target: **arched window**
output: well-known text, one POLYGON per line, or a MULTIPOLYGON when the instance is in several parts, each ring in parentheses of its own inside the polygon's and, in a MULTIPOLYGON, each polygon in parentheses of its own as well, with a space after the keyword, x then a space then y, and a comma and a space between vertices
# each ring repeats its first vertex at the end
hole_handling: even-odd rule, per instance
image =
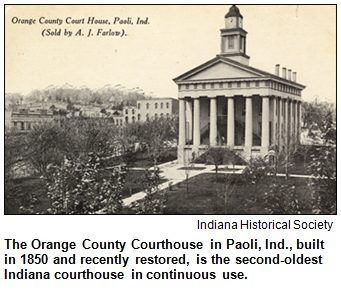
POLYGON ((161 101, 160 108, 163 109, 163 103, 161 101))
POLYGON ((156 102, 155 104, 155 109, 159 108, 158 107, 158 104, 156 102))
POLYGON ((163 118, 163 113, 162 114, 161 112, 160 117, 163 118))
POLYGON ((133 108, 132 110, 132 114, 135 114, 135 110, 133 108))
POLYGON ((149 109, 149 103, 146 104, 146 109, 149 109))
POLYGON ((141 119, 141 115, 139 113, 138 115, 138 121, 142 120, 141 119))
POLYGON ((167 101, 166 105, 166 108, 169 109, 169 103, 167 101))
POLYGON ((128 115, 125 119, 126 123, 128 123, 128 118, 129 120, 128 115))
POLYGON ((155 114, 155 119, 159 118, 158 117, 158 114, 156 112, 155 114))
POLYGON ((128 109, 126 109, 125 112, 125 114, 128 114, 128 109))
POLYGON ((138 109, 142 108, 141 107, 141 104, 139 102, 138 104, 138 109))
POLYGON ((132 123, 135 123, 135 116, 133 116, 132 119, 132 123))

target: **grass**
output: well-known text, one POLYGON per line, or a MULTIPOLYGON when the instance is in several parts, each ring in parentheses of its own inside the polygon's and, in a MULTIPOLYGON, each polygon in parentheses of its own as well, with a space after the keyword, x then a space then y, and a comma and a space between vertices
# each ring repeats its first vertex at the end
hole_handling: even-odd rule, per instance
POLYGON ((207 168, 205 167, 198 167, 192 166, 194 167, 182 167, 177 170, 192 170, 190 171, 197 170, 203 170, 207 168))
MULTIPOLYGON (((168 198, 164 214, 269 214, 267 208, 276 206, 276 204, 266 204, 265 199, 265 193, 269 191, 269 187, 273 181, 272 177, 266 177, 262 183, 256 186, 242 180, 241 175, 225 174, 218 174, 218 182, 216 182, 216 175, 211 173, 204 173, 189 179, 189 194, 186 193, 186 185, 185 181, 179 184, 178 188, 176 188, 168 194, 168 198), (228 182, 227 199, 222 193, 228 182)), ((310 207, 311 192, 307 184, 310 179, 302 178, 292 178, 288 180, 278 177, 277 180, 278 184, 288 184, 295 187, 301 207, 301 214, 311 214, 311 205, 310 207)))

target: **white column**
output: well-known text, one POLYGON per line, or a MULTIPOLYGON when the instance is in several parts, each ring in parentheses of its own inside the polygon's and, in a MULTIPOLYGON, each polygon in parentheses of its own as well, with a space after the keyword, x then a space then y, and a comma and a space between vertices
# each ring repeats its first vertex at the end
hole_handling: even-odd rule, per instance
POLYGON ((293 117, 293 100, 290 100, 289 107, 289 112, 290 110, 289 117, 289 141, 292 146, 294 143, 293 136, 294 138, 293 133, 293 120, 294 122, 293 117))
POLYGON ((283 134, 282 130, 283 118, 282 112, 283 108, 283 102, 281 98, 278 98, 278 138, 277 142, 279 147, 279 150, 282 150, 280 149, 283 144, 283 134))
POLYGON ((198 147, 199 147, 200 143, 200 102, 199 98, 195 98, 197 99, 194 99, 194 109, 193 128, 193 146, 198 147))
POLYGON ((186 122, 187 126, 186 137, 186 141, 192 141, 193 139, 193 133, 192 118, 193 120, 192 113, 192 99, 188 99, 187 101, 186 99, 186 122))
POLYGON ((235 125, 234 106, 234 98, 232 97, 228 97, 228 107, 227 126, 227 144, 228 146, 233 148, 235 140, 235 125))
POLYGON ((297 147, 297 116, 297 103, 296 99, 293 103, 292 107, 293 109, 292 114, 291 118, 292 117, 293 126, 292 127, 292 135, 293 141, 295 144, 295 150, 297 147))
POLYGON ((210 100, 210 145, 212 146, 216 146, 217 142, 217 101, 216 97, 212 97, 210 100))
POLYGON ((245 124, 245 145, 244 152, 246 156, 246 158, 250 158, 251 156, 252 139, 253 139, 252 132, 253 134, 252 125, 252 97, 246 97, 245 99, 246 105, 245 124))
POLYGON ((186 120, 185 105, 185 101, 184 99, 180 99, 179 102, 179 146, 185 146, 186 142, 185 129, 186 120))
POLYGON ((285 147, 289 146, 288 145, 289 137, 288 127, 289 129, 289 121, 288 123, 289 115, 288 117, 289 111, 289 99, 285 99, 287 100, 284 100, 284 122, 283 120, 284 128, 284 133, 285 139, 284 137, 285 143, 285 147))
POLYGON ((269 97, 267 96, 263 96, 265 97, 262 97, 262 129, 261 152, 262 155, 268 154, 267 153, 269 149, 269 97))
POLYGON ((301 142, 301 102, 298 102, 297 105, 297 121, 298 119, 297 126, 297 136, 298 144, 302 143, 301 142))
POLYGON ((273 106, 273 115, 272 124, 273 122, 272 131, 272 143, 273 145, 277 145, 278 132, 276 130, 276 124, 278 128, 278 121, 277 123, 278 116, 277 118, 276 112, 276 110, 278 114, 277 105, 277 98, 275 97, 273 97, 273 102, 272 100, 273 106))

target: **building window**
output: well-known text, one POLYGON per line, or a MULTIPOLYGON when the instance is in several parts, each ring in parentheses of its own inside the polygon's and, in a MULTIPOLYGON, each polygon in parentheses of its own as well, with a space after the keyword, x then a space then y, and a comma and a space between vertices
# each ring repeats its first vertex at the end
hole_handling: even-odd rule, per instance
POLYGON ((132 114, 135 114, 135 110, 133 108, 132 110, 132 114))
POLYGON ((269 86, 269 81, 265 81, 265 86, 269 86))
POLYGON ((197 84, 194 84, 194 89, 197 89, 197 84))
POLYGON ((128 115, 125 119, 126 123, 128 123, 128 119, 129 121, 128 115))
POLYGON ((188 89, 189 91, 189 84, 187 84, 185 86, 187 91, 188 89))
POLYGON ((135 123, 135 116, 133 116, 132 119, 132 123, 135 123))
POLYGON ((166 106, 167 110, 169 107, 169 103, 167 101, 166 106))
POLYGON ((142 108, 141 107, 141 104, 139 102, 138 104, 138 109, 142 108))
POLYGON ((237 87, 240 88, 241 86, 241 82, 237 82, 237 87))
POLYGON ((259 81, 256 81, 255 84, 256 87, 259 87, 259 81))
POLYGON ((161 112, 160 117, 163 118, 163 113, 162 114, 161 112))
POLYGON ((21 130, 24 130, 25 129, 24 122, 21 122, 21 130))
POLYGON ((141 115, 139 113, 138 115, 138 121, 142 120, 141 119, 141 115))
POLYGON ((206 84, 202 84, 202 88, 205 89, 206 89, 206 84))
POLYGON ((158 114, 156 112, 155 114, 155 119, 159 118, 158 117, 158 114))
POLYGON ((223 88, 223 83, 219 83, 219 88, 223 88))
POLYGON ((163 109, 163 103, 161 101, 160 108, 163 109))
POLYGON ((232 83, 228 83, 228 88, 232 88, 232 83))
POLYGON ((146 104, 146 109, 149 109, 149 103, 146 104))
POLYGON ((234 49, 234 36, 228 36, 228 49, 234 49))
POLYGON ((127 108, 125 111, 126 116, 128 113, 129 113, 127 108))
POLYGON ((159 108, 158 107, 158 104, 156 102, 155 104, 155 109, 159 108))
POLYGON ((248 82, 250 81, 246 82, 246 87, 250 87, 250 82, 248 82))
POLYGON ((122 125, 123 121, 124 120, 120 119, 120 125, 122 125))
POLYGON ((167 118, 169 117, 169 113, 166 114, 167 118))
POLYGON ((211 89, 214 89, 214 84, 212 82, 211 87, 211 89))
POLYGON ((30 130, 31 130, 31 123, 27 123, 27 129, 30 130))

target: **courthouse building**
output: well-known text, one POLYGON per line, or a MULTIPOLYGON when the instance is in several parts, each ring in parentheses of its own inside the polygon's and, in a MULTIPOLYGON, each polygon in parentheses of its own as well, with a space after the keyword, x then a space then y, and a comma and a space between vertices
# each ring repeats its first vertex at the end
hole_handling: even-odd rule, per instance
POLYGON ((193 152, 197 155, 207 149, 207 145, 214 146, 227 146, 246 159, 258 155, 265 156, 270 149, 283 150, 289 144, 294 146, 300 142, 301 106, 301 92, 306 87, 296 82, 296 73, 289 69, 283 68, 280 76, 280 66, 276 65, 274 74, 249 66, 249 57, 246 53, 247 33, 243 28, 243 17, 237 7, 233 5, 225 16, 225 28, 221 30, 221 51, 219 55, 205 63, 173 79, 178 86, 179 110, 179 132, 178 159, 180 163, 186 163, 192 158, 193 152))

